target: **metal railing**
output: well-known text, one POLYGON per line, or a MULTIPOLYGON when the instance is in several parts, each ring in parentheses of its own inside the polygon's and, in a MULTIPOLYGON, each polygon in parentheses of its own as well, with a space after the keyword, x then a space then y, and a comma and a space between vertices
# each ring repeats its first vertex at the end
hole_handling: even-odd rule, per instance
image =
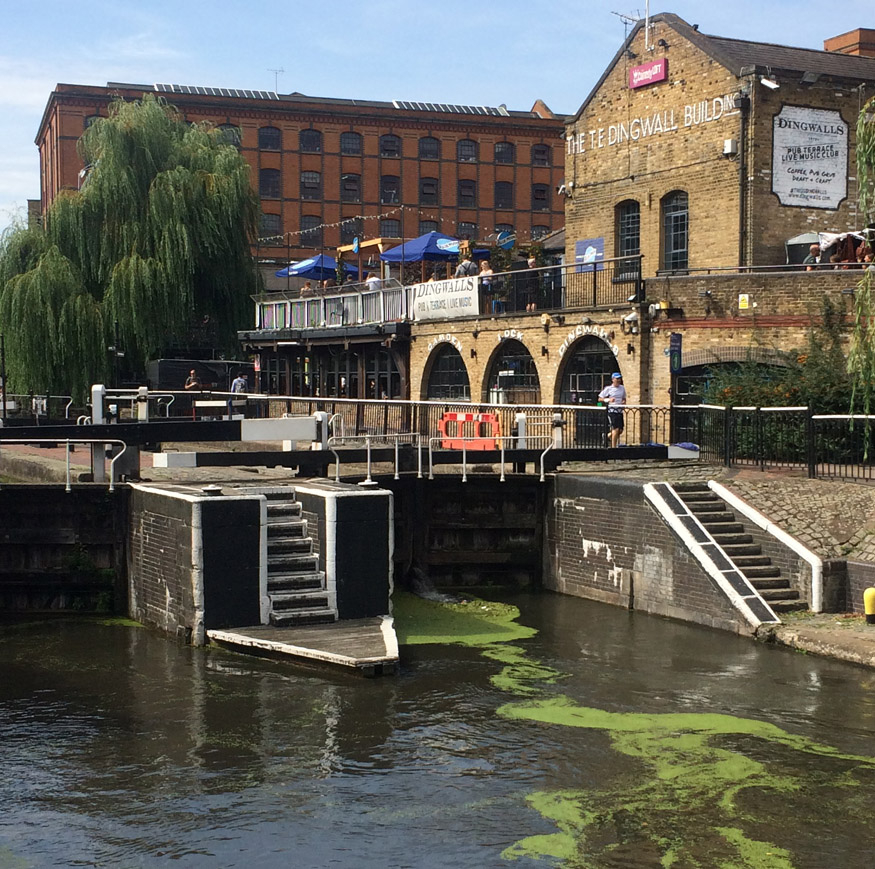
MULTIPOLYGON (((587 309, 612 307, 641 299, 642 282, 641 255, 560 266, 550 266, 497 273, 485 279, 477 277, 480 315, 490 316, 540 310, 587 309)), ((393 279, 383 281, 380 289, 372 290, 365 285, 355 285, 352 289, 341 287, 320 290, 320 295, 295 298, 284 292, 256 297, 256 329, 263 330, 332 328, 366 324, 381 324, 415 319, 414 311, 415 285, 403 286, 393 279)))
POLYGON ((66 395, 34 394, 22 394, 6 393, 4 402, 0 400, 0 414, 12 419, 32 418, 38 423, 41 418, 60 418, 69 419, 71 409, 73 402, 72 396, 66 395))
POLYGON ((18 439, 4 438, 0 443, 4 447, 9 444, 24 444, 28 445, 41 444, 54 446, 58 444, 65 444, 65 491, 70 493, 72 489, 71 472, 71 445, 77 444, 88 445, 114 445, 122 448, 110 459, 110 470, 108 492, 115 492, 115 464, 124 454, 127 449, 127 445, 124 441, 116 439, 82 437, 84 438, 66 439, 61 440, 46 438, 36 438, 18 439))

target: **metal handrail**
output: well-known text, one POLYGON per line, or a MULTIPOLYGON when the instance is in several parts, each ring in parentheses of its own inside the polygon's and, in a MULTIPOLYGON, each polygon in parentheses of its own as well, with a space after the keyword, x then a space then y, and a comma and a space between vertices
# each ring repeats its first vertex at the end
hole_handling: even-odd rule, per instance
MULTIPOLYGON (((388 441, 394 444, 394 479, 400 479, 399 456, 399 445, 407 438, 412 445, 419 447, 420 435, 416 433, 406 433, 402 434, 365 435, 345 437, 341 436, 330 436, 326 442, 326 448, 331 452, 335 459, 335 482, 340 482, 340 455, 333 446, 337 446, 339 441, 365 441, 367 457, 366 462, 366 478, 363 484, 368 485, 373 483, 371 475, 372 466, 371 453, 371 441, 376 440, 388 441)), ((419 476, 421 477, 421 459, 419 476)))
POLYGON ((54 438, 24 438, 20 439, 10 438, 4 438, 0 444, 56 444, 60 442, 65 443, 66 478, 65 492, 71 492, 71 475, 70 448, 71 444, 102 444, 119 445, 123 448, 110 460, 110 467, 109 492, 115 492, 115 464, 126 451, 127 445, 124 441, 110 438, 69 438, 61 440, 54 438))

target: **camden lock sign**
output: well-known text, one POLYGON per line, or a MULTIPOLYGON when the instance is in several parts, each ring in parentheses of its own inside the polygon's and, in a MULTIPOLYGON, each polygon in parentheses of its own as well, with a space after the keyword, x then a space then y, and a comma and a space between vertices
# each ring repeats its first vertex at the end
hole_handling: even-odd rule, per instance
POLYGON ((848 127, 838 111, 817 109, 785 105, 773 119, 772 192, 776 194, 782 205, 826 209, 837 209, 847 194, 848 127))
POLYGON ((414 284, 414 316, 417 321, 461 318, 479 314, 478 279, 474 276, 461 278, 414 284))

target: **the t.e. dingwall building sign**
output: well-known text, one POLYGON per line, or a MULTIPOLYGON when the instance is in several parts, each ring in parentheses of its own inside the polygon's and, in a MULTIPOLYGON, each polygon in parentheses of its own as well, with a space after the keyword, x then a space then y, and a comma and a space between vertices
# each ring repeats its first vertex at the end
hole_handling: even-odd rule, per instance
POLYGON ((784 105, 773 121, 772 192, 776 194, 782 205, 808 208, 837 209, 847 194, 848 127, 838 111, 784 105))

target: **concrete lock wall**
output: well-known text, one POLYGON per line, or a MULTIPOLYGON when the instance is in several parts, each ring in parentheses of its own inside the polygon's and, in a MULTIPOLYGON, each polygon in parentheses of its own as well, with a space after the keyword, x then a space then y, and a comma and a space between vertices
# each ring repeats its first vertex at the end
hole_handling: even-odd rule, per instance
POLYGON ((129 585, 129 611, 132 618, 198 645, 206 642, 206 629, 260 624, 261 576, 262 554, 266 539, 265 498, 258 496, 212 497, 141 486, 132 486, 128 577, 129 585))
POLYGON ((67 493, 63 486, 44 484, 17 484, 0 486, 0 610, 7 612, 80 612, 97 611, 123 613, 126 607, 125 552, 128 493, 122 486, 111 494, 103 487, 75 486, 67 493))
POLYGON ((308 534, 313 540, 314 550, 318 552, 320 569, 325 571, 327 589, 336 591, 338 619, 368 618, 390 613, 393 584, 393 555, 394 545, 393 496, 390 491, 329 482, 310 481, 295 486, 296 499, 302 504, 302 514, 308 523, 308 534))
POLYGON ((714 586, 704 570, 644 500, 642 483, 597 477, 560 476, 556 477, 549 495, 544 554, 544 586, 554 591, 740 633, 748 633, 750 629, 729 602, 714 586))

